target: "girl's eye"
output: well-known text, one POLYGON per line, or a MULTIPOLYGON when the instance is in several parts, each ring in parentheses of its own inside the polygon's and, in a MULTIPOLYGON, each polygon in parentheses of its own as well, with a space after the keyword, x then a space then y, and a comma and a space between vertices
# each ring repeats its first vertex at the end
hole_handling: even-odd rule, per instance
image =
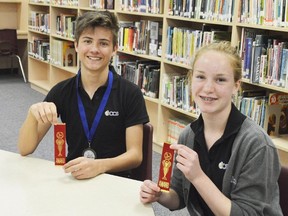
POLYGON ((196 75, 195 77, 198 79, 203 79, 206 78, 202 75, 196 75))
POLYGON ((225 82, 227 80, 224 78, 219 78, 218 77, 217 82, 225 82))

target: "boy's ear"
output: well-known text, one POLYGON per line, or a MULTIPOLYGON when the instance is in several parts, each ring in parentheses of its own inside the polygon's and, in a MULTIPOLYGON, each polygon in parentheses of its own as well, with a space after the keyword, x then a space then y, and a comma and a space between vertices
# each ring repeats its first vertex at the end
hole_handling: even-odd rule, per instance
POLYGON ((76 40, 74 42, 74 46, 77 53, 78 51, 78 44, 76 40))
POLYGON ((113 57, 115 55, 118 49, 118 44, 115 44, 113 50, 113 57))

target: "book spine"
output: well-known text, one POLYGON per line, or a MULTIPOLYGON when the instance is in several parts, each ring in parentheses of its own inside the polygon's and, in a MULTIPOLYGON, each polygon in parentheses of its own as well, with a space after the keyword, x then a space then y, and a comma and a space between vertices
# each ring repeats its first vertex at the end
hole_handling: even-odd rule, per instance
POLYGON ((245 40, 245 44, 244 61, 244 70, 243 77, 245 78, 249 78, 250 76, 251 61, 252 49, 253 39, 249 37, 248 36, 245 40))
POLYGON ((260 75, 260 67, 262 51, 263 47, 261 45, 255 44, 254 49, 253 62, 253 66, 251 70, 252 75, 250 76, 252 77, 251 82, 254 83, 259 83, 260 75))

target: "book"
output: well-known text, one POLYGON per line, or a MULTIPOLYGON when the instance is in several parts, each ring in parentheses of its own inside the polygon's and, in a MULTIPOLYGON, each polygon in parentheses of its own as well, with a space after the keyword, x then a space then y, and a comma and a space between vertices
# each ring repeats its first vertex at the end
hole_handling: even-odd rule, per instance
POLYGON ((148 28, 150 29, 149 46, 149 55, 156 56, 157 56, 158 52, 158 48, 159 38, 158 39, 159 33, 159 23, 154 21, 149 21, 148 24, 148 28))
POLYGON ((271 93, 270 95, 269 93, 269 98, 267 107, 267 111, 266 124, 265 124, 267 132, 270 136, 277 136, 285 134, 288 134, 288 94, 284 93, 271 93))
POLYGON ((253 41, 257 33, 259 33, 259 30, 257 29, 242 28, 241 35, 240 47, 239 52, 240 50, 239 54, 243 61, 244 57, 244 55, 246 48, 246 39, 247 37, 252 38, 252 42, 253 41))
POLYGON ((253 89, 255 90, 249 89, 251 90, 245 90, 240 93, 242 94, 238 96, 237 100, 241 102, 237 104, 237 108, 241 111, 240 112, 249 117, 262 127, 264 126, 265 114, 267 100, 266 91, 261 89, 253 89))
POLYGON ((253 58, 252 60, 250 81, 253 83, 259 83, 260 77, 260 72, 261 56, 266 54, 267 43, 268 39, 267 35, 258 35, 260 34, 256 35, 255 40, 253 44, 253 58))
POLYGON ((118 40, 118 46, 119 46, 118 48, 120 51, 125 49, 124 48, 126 44, 125 43, 125 39, 127 44, 128 39, 128 32, 126 29, 126 36, 125 33, 125 29, 134 27, 134 23, 131 21, 119 21, 119 25, 118 40))
POLYGON ((64 62, 64 66, 73 67, 77 66, 76 56, 77 56, 75 49, 75 48, 68 47, 65 52, 64 62))
POLYGON ((75 50, 74 43, 70 41, 61 41, 62 45, 60 45, 62 49, 62 56, 63 60, 61 62, 61 66, 75 66, 77 65, 76 61, 76 57, 77 55, 75 50))
POLYGON ((160 73, 160 68, 155 68, 157 69, 152 69, 150 73, 151 73, 151 79, 148 91, 149 91, 149 97, 154 98, 158 98, 159 96, 159 89, 160 73))
POLYGON ((231 41, 231 32, 227 31, 217 30, 212 30, 211 33, 211 42, 227 41, 231 41))
POLYGON ((114 8, 114 0, 106 0, 104 1, 105 7, 104 5, 105 9, 108 9, 113 10, 114 8))
POLYGON ((288 83, 287 85, 286 81, 287 82, 286 78, 288 73, 288 50, 287 48, 283 48, 282 51, 282 55, 281 59, 282 59, 281 63, 280 74, 280 87, 287 88, 288 83))
POLYGON ((268 63, 267 65, 268 60, 267 62, 268 57, 267 56, 267 52, 266 54, 262 54, 261 56, 260 65, 260 76, 259 83, 262 84, 266 84, 267 82, 267 67, 268 63))
POLYGON ((136 63, 135 68, 136 66, 136 71, 138 83, 137 85, 141 88, 142 88, 143 82, 144 68, 145 70, 146 65, 159 65, 159 62, 148 60, 142 59, 138 59, 134 62, 136 63))
MULTIPOLYGON (((149 64, 145 65, 144 71, 143 73, 143 77, 142 88, 141 88, 143 95, 150 96, 149 93, 151 86, 152 81, 153 83, 153 72, 155 69, 157 70, 161 69, 160 68, 159 62, 158 64, 149 64)), ((159 75, 160 77, 160 74, 159 75)))
POLYGON ((249 37, 248 36, 245 40, 245 49, 244 54, 243 77, 248 79, 249 77, 250 79, 251 60, 252 58, 252 52, 253 38, 249 37))

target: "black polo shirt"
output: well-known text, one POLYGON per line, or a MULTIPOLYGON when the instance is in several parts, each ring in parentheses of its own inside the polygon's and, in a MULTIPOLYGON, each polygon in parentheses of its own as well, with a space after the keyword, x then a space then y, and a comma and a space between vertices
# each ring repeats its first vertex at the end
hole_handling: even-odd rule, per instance
MULTIPOLYGON (((228 165, 234 140, 242 124, 246 117, 232 104, 231 111, 229 115, 227 124, 224 133, 221 138, 218 139, 210 149, 209 152, 207 147, 204 135, 204 125, 202 116, 200 115, 198 119, 191 123, 191 128, 195 134, 195 140, 194 149, 198 155, 200 164, 202 169, 205 173, 214 183, 221 192, 222 188, 222 183, 225 172, 228 165)), ((198 193, 192 183, 190 193, 191 194, 197 194, 197 197, 191 197, 191 199, 198 199, 199 204, 205 216, 214 215, 200 195, 198 193)))
MULTIPOLYGON (((111 68, 113 73, 113 83, 111 92, 97 129, 91 143, 91 148, 97 152, 97 158, 109 158, 117 156, 125 152, 126 150, 126 140, 125 131, 128 127, 139 124, 143 124, 149 122, 149 118, 147 112, 144 99, 140 89, 138 86, 121 77, 111 68)), ((63 81, 54 86, 45 98, 45 101, 54 102, 57 108, 58 114, 62 121, 66 123, 66 136, 68 148, 67 162, 83 155, 84 149, 88 148, 88 141, 84 132, 81 120, 79 113, 77 101, 76 76, 63 81)), ((88 123, 90 129, 96 113, 107 86, 103 86, 98 89, 91 100, 83 88, 80 81, 79 83, 79 90, 85 110, 88 123)))

